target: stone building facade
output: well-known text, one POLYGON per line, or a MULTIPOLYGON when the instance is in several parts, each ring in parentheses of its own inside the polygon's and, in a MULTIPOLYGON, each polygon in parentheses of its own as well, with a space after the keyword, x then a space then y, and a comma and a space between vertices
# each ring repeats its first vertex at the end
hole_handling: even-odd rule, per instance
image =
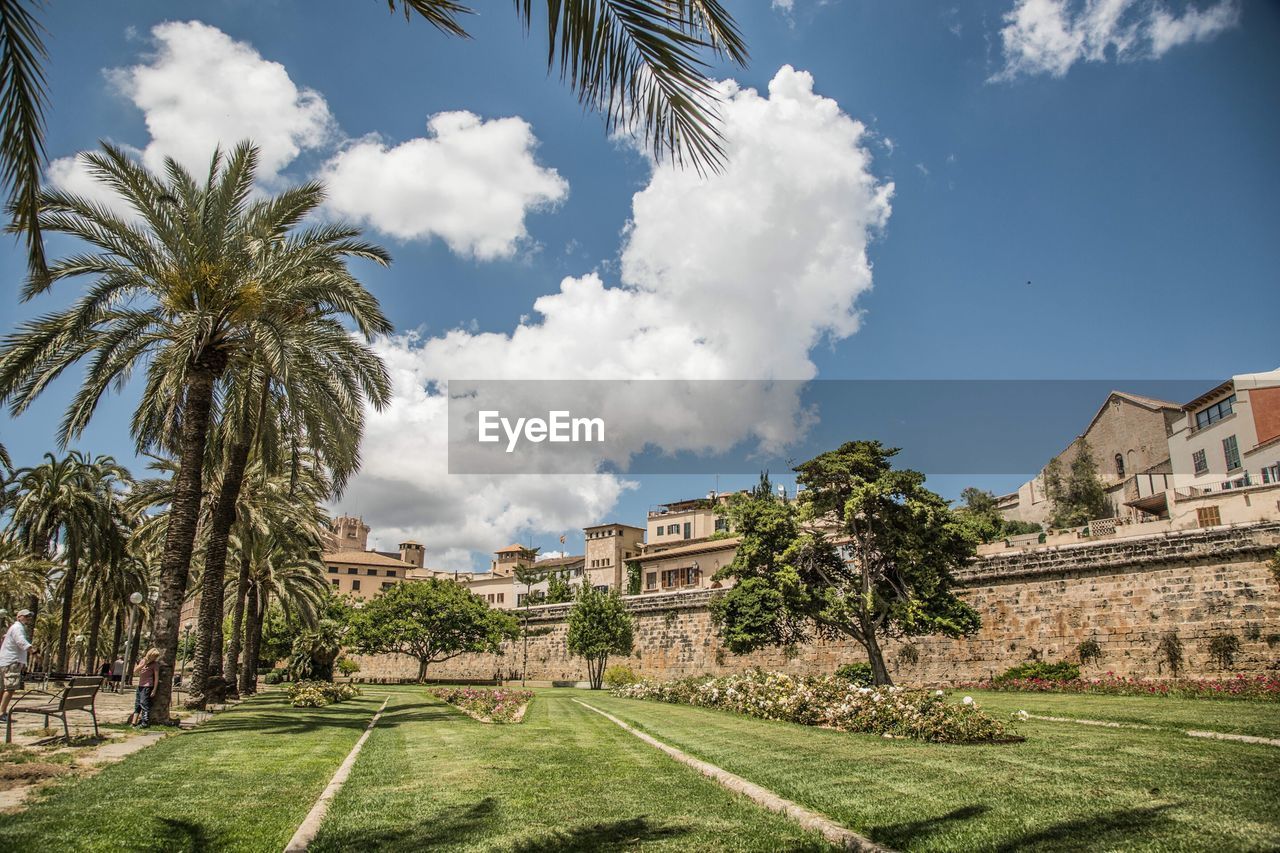
MULTIPOLYGON (((1243 526, 1174 531, 1158 535, 1059 547, 1029 549, 981 558, 958 576, 959 594, 981 614, 984 626, 976 636, 963 639, 932 637, 889 641, 886 658, 897 681, 908 684, 946 684, 989 677, 1025 660, 1074 660, 1077 646, 1087 638, 1098 641, 1104 656, 1085 673, 1159 678, 1170 675, 1155 654, 1161 635, 1173 631, 1185 646, 1185 676, 1224 676, 1211 660, 1207 646, 1214 637, 1231 634, 1241 641, 1233 672, 1280 672, 1280 583, 1269 563, 1280 547, 1280 522, 1272 521, 1243 526)), ((788 654, 779 648, 739 657, 728 653, 718 641, 708 605, 721 590, 699 590, 627 597, 636 622, 636 650, 631 658, 619 659, 646 677, 662 678, 739 671, 757 667, 800 673, 827 673, 843 663, 866 660, 861 648, 851 641, 812 642, 788 654)), ((567 604, 532 608, 532 620, 550 632, 530 639, 528 679, 574 682, 584 680, 584 665, 565 653, 567 604)), ((512 678, 518 676, 519 658, 513 647, 506 655, 465 655, 431 668, 431 678, 452 679, 512 678)), ((395 656, 359 659, 362 679, 410 679, 416 676, 417 662, 395 656)))

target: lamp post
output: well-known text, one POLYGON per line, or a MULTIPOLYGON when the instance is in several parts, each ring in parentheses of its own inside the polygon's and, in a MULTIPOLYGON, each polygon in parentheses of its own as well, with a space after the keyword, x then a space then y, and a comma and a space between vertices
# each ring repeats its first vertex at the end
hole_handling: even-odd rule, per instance
POLYGON ((138 607, 143 601, 143 593, 134 591, 129 597, 128 601, 132 606, 129 612, 128 627, 125 640, 123 660, 124 668, 121 674, 121 684, 132 683, 132 674, 130 670, 130 661, 131 647, 134 633, 138 607))

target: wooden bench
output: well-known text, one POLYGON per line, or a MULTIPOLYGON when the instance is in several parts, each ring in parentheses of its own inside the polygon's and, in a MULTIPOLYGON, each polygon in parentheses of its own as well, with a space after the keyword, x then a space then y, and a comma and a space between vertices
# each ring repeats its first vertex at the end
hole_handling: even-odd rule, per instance
POLYGON ((20 696, 10 709, 6 726, 5 743, 11 743, 13 715, 17 713, 39 714, 45 716, 45 728, 49 728, 49 717, 57 717, 62 720, 65 736, 70 740, 67 712, 80 711, 89 713, 93 722, 95 737, 100 737, 96 717, 95 700, 104 679, 97 676, 90 677, 73 677, 62 691, 56 694, 37 689, 30 690, 20 696), (49 701, 39 704, 24 705, 24 701, 33 694, 48 697, 49 701))

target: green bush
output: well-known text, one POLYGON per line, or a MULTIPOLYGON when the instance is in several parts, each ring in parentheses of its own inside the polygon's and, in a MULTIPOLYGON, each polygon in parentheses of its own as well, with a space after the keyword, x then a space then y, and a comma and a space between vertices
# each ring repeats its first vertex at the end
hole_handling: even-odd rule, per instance
POLYGON ((350 676, 360 671, 359 665, 354 661, 348 658, 341 658, 335 665, 336 670, 343 676, 350 676))
POLYGON ((1080 678, 1080 665, 1065 661, 1054 663, 1032 661, 1012 667, 996 678, 996 682, 1015 680, 1027 680, 1066 681, 1080 678))
POLYGON ((293 707, 322 707, 333 703, 340 702, 362 694, 360 689, 350 684, 336 684, 328 682, 314 681, 293 682, 288 689, 289 698, 293 707))
POLYGON ((611 689, 637 683, 640 679, 631 667, 621 664, 616 664, 607 668, 603 675, 603 682, 604 686, 611 689))
POLYGON ((1081 665, 1085 666, 1102 658, 1102 650, 1100 645, 1095 639, 1091 638, 1080 643, 1077 647, 1077 652, 1081 665))
POLYGON ((262 674, 262 679, 265 684, 278 684, 282 682, 284 678, 284 671, 277 669, 271 669, 262 674))
POLYGON ((835 676, 857 686, 871 686, 874 682, 873 672, 870 663, 851 663, 840 666, 835 672, 835 676))

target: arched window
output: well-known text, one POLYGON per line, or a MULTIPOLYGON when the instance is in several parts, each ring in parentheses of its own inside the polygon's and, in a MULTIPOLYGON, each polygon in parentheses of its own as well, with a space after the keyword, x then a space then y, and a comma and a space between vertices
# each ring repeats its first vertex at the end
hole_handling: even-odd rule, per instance
POLYGON ((1116 472, 1117 476, 1121 477, 1125 477, 1125 464, 1124 459, 1121 453, 1116 453, 1114 457, 1116 472))

